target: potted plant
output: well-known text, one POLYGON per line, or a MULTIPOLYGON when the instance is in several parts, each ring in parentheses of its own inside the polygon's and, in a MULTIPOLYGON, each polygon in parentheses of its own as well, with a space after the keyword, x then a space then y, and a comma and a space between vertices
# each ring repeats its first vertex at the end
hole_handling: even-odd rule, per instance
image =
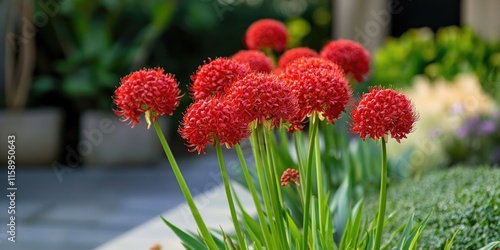
MULTIPOLYGON (((50 88, 40 88, 33 90, 32 86, 37 86, 33 77, 36 61, 35 30, 34 24, 29 21, 33 15, 34 1, 6 1, 8 14, 2 15, 5 31, 0 43, 5 53, 0 64, 4 70, 1 76, 4 83, 5 95, 2 101, 5 105, 5 109, 0 110, 0 138, 6 138, 13 135, 15 139, 15 164, 30 165, 48 165, 58 159, 60 153, 61 133, 63 122, 63 115, 60 109, 45 107, 29 107, 34 101, 32 97, 40 96, 51 90, 50 88)), ((3 143, 0 147, 1 152, 7 152, 7 144, 3 143)), ((7 161, 6 157, 2 162, 7 161)))

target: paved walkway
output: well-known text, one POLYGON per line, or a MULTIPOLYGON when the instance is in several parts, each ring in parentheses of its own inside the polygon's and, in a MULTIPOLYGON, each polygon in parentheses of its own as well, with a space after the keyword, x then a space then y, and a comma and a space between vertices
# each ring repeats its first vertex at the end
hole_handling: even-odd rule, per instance
MULTIPOLYGON (((7 211, 6 188, 0 189, 0 249, 75 250, 84 250, 93 249, 115 239, 126 232, 150 220, 160 220, 159 215, 183 203, 184 199, 168 163, 165 161, 152 166, 109 168, 94 166, 64 174, 60 182, 52 169, 21 169, 17 172, 16 215, 16 243, 7 242, 7 211)), ((216 156, 212 152, 205 155, 193 155, 178 162, 194 195, 198 195, 217 187, 221 183, 216 156)), ((233 154, 226 158, 227 165, 235 165, 236 160, 233 154)), ((8 180, 5 171, 0 172, 0 180, 8 180)))

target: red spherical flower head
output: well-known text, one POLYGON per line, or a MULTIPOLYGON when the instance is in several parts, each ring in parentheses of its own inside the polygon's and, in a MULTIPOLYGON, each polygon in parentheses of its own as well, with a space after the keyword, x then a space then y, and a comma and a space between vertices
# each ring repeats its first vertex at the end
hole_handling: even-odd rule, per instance
POLYGON ((183 118, 179 132, 182 138, 187 139, 187 145, 191 148, 189 152, 197 151, 199 154, 203 152, 205 147, 209 143, 215 146, 218 138, 220 145, 225 145, 229 148, 238 143, 243 139, 249 136, 250 132, 247 121, 238 114, 236 105, 232 101, 221 96, 215 96, 196 101, 189 106, 183 118))
POLYGON ((270 19, 262 19, 257 21, 250 25, 246 32, 245 37, 245 42, 248 49, 252 50, 256 50, 266 48, 271 48, 279 52, 283 51, 286 47, 288 42, 288 35, 286 26, 281 22, 276 20, 270 19))
POLYGON ((286 51, 280 58, 278 64, 278 68, 284 69, 287 65, 297 59, 304 57, 317 57, 319 56, 317 52, 309 48, 305 47, 297 47, 299 48, 294 48, 286 51))
POLYGON ((299 180, 300 176, 299 172, 297 170, 290 168, 289 168, 285 170, 281 177, 281 186, 285 186, 289 184, 291 182, 297 186, 300 186, 299 180))
POLYGON ((367 137, 377 140, 389 134, 399 143, 402 138, 406 138, 407 134, 413 131, 415 123, 418 117, 410 100, 403 94, 390 89, 380 89, 372 88, 370 92, 363 95, 360 102, 352 111, 351 115, 352 123, 351 125, 353 133, 358 133, 364 141, 367 137))
POLYGON ((302 129, 301 122, 308 116, 315 112, 321 117, 326 118, 329 123, 334 124, 336 120, 340 117, 351 97, 352 92, 341 68, 334 63, 326 59, 311 57, 304 57, 294 61, 287 66, 281 75, 285 78, 286 83, 290 85, 293 93, 298 99, 299 111, 294 123, 292 122, 291 132, 302 129))
POLYGON ((231 59, 243 63, 248 63, 252 70, 260 72, 265 72, 270 73, 273 69, 273 64, 270 58, 266 56, 263 52, 256 50, 241 50, 232 56, 231 59))
POLYGON ((211 60, 198 68, 197 72, 190 78, 193 82, 189 89, 194 100, 198 100, 219 94, 224 93, 224 89, 228 87, 233 81, 247 74, 252 71, 250 67, 247 63, 243 63, 227 58, 218 58, 214 60, 211 60))
POLYGON ((172 115, 174 110, 178 107, 181 97, 178 83, 173 74, 164 74, 164 70, 160 68, 153 69, 143 69, 132 73, 126 76, 121 79, 121 85, 115 91, 113 99, 117 107, 115 114, 121 117, 123 121, 130 121, 133 127, 140 122, 140 115, 146 112, 152 117, 146 116, 147 120, 151 118, 156 121, 158 115, 172 115))
POLYGON ((354 78, 356 81, 361 82, 366 74, 369 72, 370 54, 362 45, 356 42, 350 40, 342 39, 338 39, 340 40, 331 41, 325 45, 320 54, 321 57, 328 59, 336 63, 343 68, 346 74, 354 78))
POLYGON ((282 78, 271 74, 254 72, 247 75, 239 80, 234 82, 231 87, 226 90, 226 97, 234 101, 238 107, 242 116, 249 122, 256 120, 260 124, 270 120, 272 126, 279 126, 281 121, 285 122, 295 117, 298 110, 298 105, 297 100, 292 93, 290 86, 286 85, 282 78))

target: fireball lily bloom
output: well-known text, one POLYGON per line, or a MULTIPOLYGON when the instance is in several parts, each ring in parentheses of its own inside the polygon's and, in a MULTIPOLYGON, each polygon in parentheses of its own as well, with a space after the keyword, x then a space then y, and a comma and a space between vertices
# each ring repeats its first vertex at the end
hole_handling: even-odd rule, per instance
POLYGON ((247 63, 243 63, 227 58, 218 58, 214 60, 211 60, 198 68, 197 72, 190 78, 193 82, 189 89, 194 100, 198 100, 224 93, 224 90, 235 80, 251 72, 252 71, 250 67, 247 63))
POLYGON ((352 120, 352 132, 359 134, 364 141, 368 136, 375 140, 385 137, 385 140, 388 134, 398 142, 403 138, 406 138, 407 134, 413 131, 415 123, 418 117, 410 100, 403 94, 390 89, 382 89, 372 88, 369 93, 363 95, 359 103, 356 108, 352 110, 351 116, 352 120))
POLYGON ((236 61, 243 63, 248 63, 252 70, 260 72, 264 72, 268 73, 272 71, 273 69, 273 64, 270 58, 266 56, 267 55, 262 52, 257 50, 241 50, 232 56, 231 58, 236 61))
POLYGON ((257 21, 250 25, 246 32, 245 37, 245 42, 248 49, 253 50, 257 50, 261 49, 270 48, 275 50, 279 52, 283 51, 286 47, 288 42, 288 34, 286 26, 281 22, 276 20, 270 19, 262 19, 257 21))
POLYGON ((278 127, 281 121, 285 122, 290 120, 295 116, 298 109, 297 100, 293 94, 290 87, 284 83, 283 79, 274 75, 263 73, 254 72, 247 75, 234 83, 228 90, 226 96, 229 99, 233 100, 235 104, 239 107, 240 113, 249 122, 256 120, 260 124, 270 120, 272 126, 278 127))
POLYGON ((317 52, 309 48, 305 47, 297 47, 299 48, 294 48, 286 51, 281 56, 278 62, 278 68, 282 69, 286 68, 286 66, 295 60, 304 57, 317 57, 319 56, 317 52))
POLYGON ((285 79, 285 82, 291 86, 293 94, 297 97, 299 106, 299 111, 294 123, 295 127, 292 126, 292 131, 300 130, 302 121, 316 111, 320 119, 325 118, 329 123, 334 124, 344 110, 347 104, 351 98, 352 92, 341 68, 334 63, 325 59, 312 57, 303 57, 294 61, 287 66, 285 70, 281 72, 281 76, 285 79))
POLYGON ((205 147, 209 143, 216 146, 218 140, 220 145, 226 145, 228 149, 250 135, 250 132, 247 121, 240 116, 237 111, 237 107, 232 100, 219 96, 215 96, 196 101, 189 106, 185 114, 179 130, 180 135, 187 141, 188 146, 192 148, 190 151, 197 151, 199 154, 203 152, 205 147))
POLYGON ((285 170, 281 177, 281 186, 285 186, 289 184, 291 182, 297 186, 300 186, 299 180, 300 176, 299 172, 297 170, 290 168, 289 168, 285 170))
POLYGON ((366 74, 369 72, 370 55, 368 51, 360 44, 350 40, 342 39, 338 39, 340 40, 331 41, 324 46, 320 53, 320 57, 328 59, 334 62, 344 69, 346 75, 353 77, 357 82, 361 82, 366 74))
POLYGON ((164 70, 160 68, 155 68, 151 69, 143 69, 132 73, 126 76, 121 79, 121 85, 115 91, 113 99, 117 107, 114 111, 116 115, 120 116, 122 121, 126 121, 130 120, 129 124, 133 127, 140 122, 140 115, 146 112, 146 120, 150 128, 151 120, 156 121, 159 115, 172 115, 174 110, 178 107, 181 97, 178 83, 173 74, 164 74, 164 70))

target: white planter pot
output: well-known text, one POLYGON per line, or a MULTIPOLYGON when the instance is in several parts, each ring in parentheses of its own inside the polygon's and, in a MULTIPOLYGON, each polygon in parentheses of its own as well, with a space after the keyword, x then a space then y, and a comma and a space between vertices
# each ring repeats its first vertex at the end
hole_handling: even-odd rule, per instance
MULTIPOLYGON (((4 110, 0 111, 0 144, 0 154, 7 155, 8 147, 7 138, 10 134, 15 136, 15 159, 16 165, 49 165, 56 161, 60 155, 61 135, 63 120, 63 115, 60 109, 52 108, 46 108, 44 109, 29 109, 21 111, 14 111, 4 110)), ((6 163, 7 157, 2 157, 1 163, 6 163)))
MULTIPOLYGON (((82 114, 80 122, 80 140, 77 146, 78 151, 83 160, 83 163, 90 166, 109 166, 133 164, 144 164, 155 163, 166 158, 161 145, 153 126, 148 130, 143 116, 140 124, 138 124, 133 128, 125 122, 121 122, 118 116, 110 112, 88 111, 82 114)), ((158 120, 165 134, 167 126, 167 117, 159 117, 158 120)))

